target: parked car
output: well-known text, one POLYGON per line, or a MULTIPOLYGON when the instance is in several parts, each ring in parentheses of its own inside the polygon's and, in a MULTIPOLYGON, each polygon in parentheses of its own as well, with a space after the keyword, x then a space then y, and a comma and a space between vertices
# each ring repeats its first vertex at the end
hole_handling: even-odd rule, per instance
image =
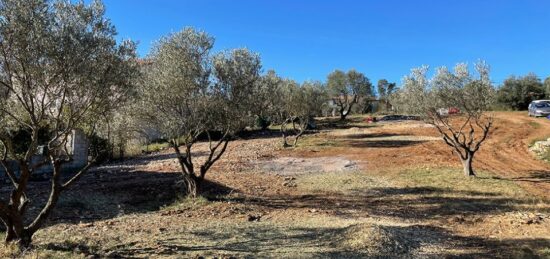
POLYGON ((448 114, 458 114, 460 113, 460 109, 459 109, 455 107, 452 107, 448 109, 448 114))
POLYGON ((550 100, 535 100, 537 101, 533 101, 529 104, 528 111, 528 115, 537 117, 542 116, 546 117, 546 116, 550 115, 550 100))
POLYGON ((441 116, 447 116, 455 114, 459 114, 461 110, 455 107, 450 107, 452 108, 441 108, 437 110, 437 113, 441 116))

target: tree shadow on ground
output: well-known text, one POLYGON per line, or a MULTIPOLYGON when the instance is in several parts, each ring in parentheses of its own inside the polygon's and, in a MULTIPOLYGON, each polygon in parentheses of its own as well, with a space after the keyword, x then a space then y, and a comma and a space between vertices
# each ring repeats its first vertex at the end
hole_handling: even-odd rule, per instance
POLYGON ((361 140, 344 140, 341 145, 357 148, 397 148, 411 146, 421 144, 427 142, 423 140, 361 140))
POLYGON ((530 171, 528 176, 519 177, 511 178, 511 180, 516 181, 521 181, 537 183, 550 183, 550 171, 530 171))
MULTIPOLYGON (((144 254, 163 256, 196 254, 235 255, 239 257, 256 257, 258 252, 269 257, 292 256, 296 254, 286 254, 289 250, 302 251, 305 257, 328 258, 392 257, 419 253, 420 247, 439 245, 443 248, 435 252, 434 257, 500 257, 535 256, 533 249, 548 246, 549 239, 533 239, 496 240, 454 235, 443 228, 422 225, 402 226, 381 226, 390 239, 403 245, 393 244, 383 245, 396 249, 379 251, 347 248, 342 244, 349 233, 349 228, 301 228, 262 222, 242 222, 236 225, 199 226, 191 231, 159 240, 155 245, 124 243, 110 249, 123 257, 138 257, 144 254), (461 249, 466 251, 456 256, 452 249, 461 249)), ((330 215, 346 218, 370 216, 393 217, 409 220, 435 219, 466 215, 484 216, 489 214, 516 211, 521 207, 523 211, 529 210, 530 201, 504 197, 495 192, 460 191, 431 187, 376 188, 351 190, 349 194, 335 193, 316 193, 309 195, 284 195, 261 197, 240 196, 236 197, 223 196, 232 190, 215 182, 206 182, 204 190, 210 194, 221 196, 221 202, 225 197, 228 201, 278 210, 298 208, 326 211, 330 215)), ((157 210, 161 207, 172 203, 176 200, 178 191, 174 183, 180 179, 180 174, 171 172, 109 171, 85 175, 66 195, 80 201, 99 196, 104 197, 97 202, 98 207, 84 207, 76 213, 74 204, 60 202, 51 224, 63 222, 73 223, 112 218, 127 213, 137 213, 157 210)), ((71 251, 77 248, 81 251, 97 251, 105 248, 82 247, 78 244, 60 244, 53 243, 45 245, 48 250, 71 251)))
MULTIPOLYGON (((155 162, 167 160, 173 160, 175 163, 177 157, 175 153, 172 148, 167 148, 168 152, 157 152, 149 154, 137 156, 137 157, 128 158, 122 161, 117 161, 109 163, 101 164, 91 169, 90 172, 98 171, 113 170, 128 169, 132 169, 138 166, 143 166, 155 162)), ((208 155, 206 151, 196 151, 191 154, 196 157, 199 156, 204 156, 208 155)))
MULTIPOLYGON (((123 244, 111 250, 121 257, 138 257, 151 255, 162 256, 201 256, 250 258, 263 257, 299 257, 322 258, 387 258, 418 257, 453 258, 537 258, 536 250, 541 250, 550 245, 550 239, 509 239, 501 240, 476 237, 467 237, 456 235, 441 227, 421 225, 396 226, 382 225, 357 224, 344 227, 302 227, 255 223, 226 226, 204 226, 176 236, 165 237, 156 241, 154 246, 135 246, 135 244, 123 244), (429 246, 429 251, 422 250, 429 246)), ((49 245, 54 249, 67 249, 62 246, 56 245, 49 245)))
MULTIPOLYGON (((178 183, 182 179, 180 174, 176 172, 160 172, 113 170, 101 170, 87 173, 73 185, 61 194, 60 198, 49 220, 49 225, 60 223, 77 223, 108 219, 131 213, 141 213, 158 210, 164 206, 172 204, 179 198, 184 197, 185 190, 178 183)), ((27 195, 31 198, 27 220, 34 218, 47 200, 50 188, 50 181, 42 181, 40 182, 30 182, 27 195)), ((204 179, 202 187, 202 195, 227 195, 232 189, 218 183, 204 179)), ((8 193, 4 190, 0 194, 5 197, 8 193)))
POLYGON ((324 130, 335 129, 345 129, 356 128, 363 129, 375 127, 377 126, 374 124, 366 124, 365 119, 366 118, 358 117, 352 117, 342 121, 338 118, 326 118, 317 121, 317 128, 320 129, 324 130))
POLYGON ((336 136, 336 138, 343 139, 362 139, 381 138, 391 137, 406 136, 411 136, 409 135, 398 134, 390 133, 362 133, 358 134, 347 134, 339 136, 336 136))
POLYGON ((246 140, 255 139, 268 139, 282 137, 282 132, 278 129, 262 129, 264 130, 258 129, 254 129, 256 130, 245 130, 238 133, 237 136, 240 139, 246 140))
POLYGON ((520 206, 522 211, 535 210, 542 212, 549 212, 549 208, 536 207, 532 200, 504 197, 497 193, 487 192, 456 191, 442 188, 424 187, 405 187, 403 188, 373 188, 366 190, 351 190, 350 194, 332 193, 321 193, 309 195, 279 196, 244 198, 240 202, 259 205, 275 209, 283 209, 298 208, 314 210, 330 211, 338 216, 347 217, 355 217, 364 215, 397 217, 408 220, 414 219, 416 220, 437 219, 444 217, 471 215, 481 216, 496 213, 517 211, 520 206))

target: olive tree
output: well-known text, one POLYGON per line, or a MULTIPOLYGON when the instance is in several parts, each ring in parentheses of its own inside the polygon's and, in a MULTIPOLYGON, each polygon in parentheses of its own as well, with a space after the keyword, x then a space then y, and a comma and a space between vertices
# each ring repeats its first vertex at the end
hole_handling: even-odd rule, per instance
POLYGON ((92 164, 93 160, 76 173, 66 175, 62 173, 63 166, 72 160, 72 151, 68 150, 68 142, 74 129, 93 130, 91 118, 111 108, 132 84, 131 78, 136 70, 134 64, 135 45, 129 41, 118 45, 115 39, 115 29, 104 16, 104 7, 96 0, 89 5, 65 1, 29 0, 2 0, 0 4, 0 135, 1 164, 10 182, 11 194, 5 199, 0 198, 0 219, 6 228, 6 242, 16 242, 22 247, 29 247, 34 233, 42 227, 54 208, 62 192, 81 177, 92 164), (33 203, 40 210, 37 214, 30 215, 28 207, 31 202, 29 180, 36 171, 47 165, 51 166, 53 172, 47 201, 43 204, 33 203), (44 156, 36 156, 39 145, 44 145, 47 151, 44 156))
POLYGON ((188 28, 162 38, 155 46, 144 69, 144 79, 139 91, 139 101, 137 106, 141 109, 140 116, 149 126, 157 129, 169 141, 177 156, 188 195, 196 196, 200 190, 200 185, 211 166, 221 158, 234 134, 250 123, 251 100, 261 67, 259 56, 245 49, 237 49, 216 54, 210 53, 215 40, 206 33, 188 28), (193 150, 195 145, 202 137, 208 141, 208 153, 198 166, 193 150))
POLYGON ((363 74, 355 70, 351 70, 346 73, 340 70, 336 70, 327 76, 327 86, 333 102, 338 108, 339 115, 341 120, 345 120, 352 110, 353 106, 362 98, 367 98, 373 96, 373 86, 369 79, 363 74))
POLYGON ((261 130, 265 130, 271 124, 280 120, 282 113, 284 100, 282 100, 283 87, 286 83, 284 79, 277 75, 275 71, 269 70, 266 74, 261 76, 257 83, 253 97, 255 106, 254 111, 256 118, 256 126, 260 127, 261 130))
POLYGON ((318 82, 304 82, 301 86, 293 81, 288 80, 285 85, 284 98, 284 112, 286 116, 281 125, 281 131, 283 135, 283 146, 286 147, 290 146, 287 140, 289 133, 288 125, 289 127, 290 123, 295 134, 292 146, 296 146, 299 139, 313 122, 315 116, 321 114, 323 107, 326 103, 326 91, 322 83, 318 82))
POLYGON ((544 98, 545 94, 545 90, 542 82, 535 74, 530 73, 522 77, 511 76, 504 81, 502 86, 498 90, 496 94, 496 98, 501 107, 516 110, 526 110, 531 102, 531 101, 544 98))
POLYGON ((386 111, 387 110, 391 109, 390 108, 389 98, 393 93, 396 89, 396 83, 391 83, 385 79, 382 79, 378 81, 377 85, 378 95, 380 100, 384 102, 386 111))
MULTIPOLYGON (((108 159, 113 159, 116 153, 119 160, 124 160, 126 151, 131 140, 136 139, 138 135, 142 135, 141 130, 141 126, 139 121, 134 120, 135 116, 132 116, 132 105, 127 103, 120 103, 119 108, 103 115, 101 118, 103 123, 96 128, 96 136, 106 141, 108 152, 105 154, 108 159)), ((132 101, 135 99, 131 99, 128 101, 132 101)))
POLYGON ((430 79, 427 77, 428 67, 413 68, 410 75, 405 77, 403 87, 393 96, 393 100, 396 104, 397 109, 408 113, 420 115, 429 123, 433 125, 441 135, 446 144, 450 146, 460 159, 466 176, 475 176, 472 164, 474 156, 488 136, 493 124, 493 116, 488 112, 494 100, 494 90, 490 82, 488 65, 481 61, 475 64, 477 75, 471 74, 466 64, 458 64, 451 72, 445 67, 438 68, 434 77, 430 79), (457 108, 461 112, 456 116, 450 116, 443 111, 449 108, 457 108))

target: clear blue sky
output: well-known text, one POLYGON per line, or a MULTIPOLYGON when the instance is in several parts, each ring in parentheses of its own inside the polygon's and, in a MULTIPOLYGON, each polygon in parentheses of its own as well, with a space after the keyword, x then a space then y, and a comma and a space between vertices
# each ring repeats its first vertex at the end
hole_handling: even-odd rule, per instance
POLYGON ((532 71, 542 78, 550 76, 550 0, 421 0, 417 1, 393 0, 364 1, 340 0, 327 1, 315 0, 217 0, 188 1, 184 0, 104 0, 108 16, 116 26, 121 38, 129 38, 139 42, 139 55, 145 56, 156 39, 171 32, 190 26, 206 31, 216 38, 216 50, 245 47, 261 54, 264 70, 274 69, 283 76, 299 80, 324 80, 327 74, 335 69, 346 69, 354 68, 364 73, 374 82, 382 78, 401 83, 401 78, 410 72, 410 68, 425 64, 433 67, 443 65, 452 66, 458 62, 472 63, 479 59, 484 59, 492 66, 492 81, 499 83, 510 74, 522 75, 532 71))

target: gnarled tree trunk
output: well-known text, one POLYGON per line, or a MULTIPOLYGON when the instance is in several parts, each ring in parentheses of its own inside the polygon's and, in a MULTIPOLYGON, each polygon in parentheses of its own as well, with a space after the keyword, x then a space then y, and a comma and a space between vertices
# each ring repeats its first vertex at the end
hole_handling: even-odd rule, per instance
POLYGON ((286 119, 281 125, 281 129, 283 145, 283 148, 290 147, 290 146, 287 141, 288 134, 287 133, 287 125, 289 121, 293 120, 293 118, 288 118, 290 119, 286 119))
POLYGON ((185 190, 188 195, 192 197, 195 197, 199 195, 200 191, 200 179, 193 174, 183 174, 183 182, 185 186, 185 190))
MULTIPOLYGON (((0 204, 0 216, 6 228, 6 233, 5 244, 9 243, 16 242, 20 248, 26 248, 30 246, 34 233, 39 230, 50 215, 58 201, 61 192, 80 177, 91 165, 93 161, 88 164, 65 183, 61 183, 61 167, 64 161, 50 157, 53 168, 53 174, 51 180, 51 187, 50 194, 46 203, 40 212, 29 225, 25 225, 24 219, 26 211, 26 207, 29 201, 25 193, 26 188, 22 188, 27 184, 28 179, 34 170, 29 168, 24 161, 20 161, 21 176, 13 182, 15 189, 12 193, 9 204, 0 204)), ((14 174, 11 170, 9 174, 14 174)))
POLYGON ((453 125, 447 117, 444 117, 434 112, 434 121, 432 123, 442 136, 445 143, 454 149, 454 151, 459 157, 462 163, 465 176, 470 177, 475 177, 476 175, 472 164, 474 155, 479 149, 481 145, 487 138, 493 122, 492 117, 488 117, 483 122, 479 116, 471 116, 464 118, 462 123, 456 123, 453 125), (476 130, 479 136, 476 137, 476 130))
MULTIPOLYGON (((229 142, 229 133, 227 130, 222 137, 214 145, 209 133, 206 131, 209 141, 209 154, 204 163, 200 165, 200 169, 198 175, 195 171, 195 167, 193 163, 192 151, 192 147, 196 140, 194 136, 191 141, 185 144, 185 152, 181 152, 179 144, 176 140, 172 140, 171 143, 175 151, 181 168, 183 181, 188 196, 195 197, 201 194, 201 187, 207 172, 216 161, 220 159, 223 154, 226 150, 229 142)), ((200 134, 196 134, 197 137, 200 134)))
POLYGON ((467 156, 465 159, 461 157, 461 159, 465 176, 471 177, 475 177, 476 175, 473 169, 472 163, 473 161, 474 152, 467 152, 467 156))

